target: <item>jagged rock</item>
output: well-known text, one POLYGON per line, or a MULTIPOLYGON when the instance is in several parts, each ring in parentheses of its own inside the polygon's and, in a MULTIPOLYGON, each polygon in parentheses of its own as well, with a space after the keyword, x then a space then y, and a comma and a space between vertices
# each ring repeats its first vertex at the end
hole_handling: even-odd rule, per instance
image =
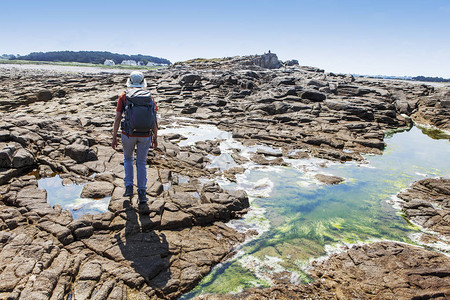
POLYGON ((413 221, 424 227, 440 233, 446 237, 450 237, 450 218, 447 217, 450 212, 450 179, 440 178, 427 178, 414 183, 409 189, 397 195, 397 197, 404 201, 400 202, 400 204, 405 215, 413 221))
POLYGON ((42 101, 48 101, 52 99, 53 97, 53 93, 48 90, 41 90, 43 91, 39 91, 37 95, 37 100, 42 101))
POLYGON ((301 93, 301 98, 310 100, 314 102, 321 102, 325 100, 326 99, 326 95, 320 92, 315 91, 311 90, 306 90, 301 93))
POLYGON ((181 85, 193 83, 196 81, 202 80, 201 79, 201 77, 199 75, 195 74, 186 74, 181 77, 179 81, 181 85))
POLYGON ((14 154, 16 151, 16 147, 13 145, 6 145, 0 152, 0 168, 9 168, 12 166, 12 162, 14 154))
POLYGON ((192 114, 196 112, 198 108, 195 106, 192 106, 184 108, 181 110, 182 115, 183 114, 192 114))
POLYGON ((284 62, 284 65, 288 66, 292 66, 299 65, 299 64, 298 60, 292 59, 290 60, 288 60, 284 62))
POLYGON ((392 242, 379 242, 359 246, 355 246, 342 253, 331 255, 328 259, 313 263, 313 267, 307 271, 314 281, 310 284, 302 284, 298 285, 288 284, 281 281, 270 288, 261 289, 253 288, 234 295, 218 295, 202 297, 206 299, 301 299, 309 298, 314 299, 410 299, 418 297, 425 298, 446 298, 450 289, 450 285, 447 279, 450 273, 449 264, 450 259, 444 255, 413 246, 392 242))
POLYGON ((35 159, 33 155, 28 151, 22 148, 21 147, 15 154, 12 160, 12 167, 15 168, 20 168, 28 166, 31 166, 35 164, 35 159))

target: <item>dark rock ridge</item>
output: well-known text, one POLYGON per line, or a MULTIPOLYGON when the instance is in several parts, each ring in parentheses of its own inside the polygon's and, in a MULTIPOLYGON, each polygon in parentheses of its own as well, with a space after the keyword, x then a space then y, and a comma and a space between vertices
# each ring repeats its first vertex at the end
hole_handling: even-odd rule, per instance
MULTIPOLYGON (((65 299, 70 295, 76 299, 176 298, 194 286, 214 265, 228 257, 236 244, 243 241, 244 235, 224 225, 224 221, 241 216, 249 205, 246 193, 222 190, 213 180, 223 175, 232 180, 245 170, 240 166, 224 171, 206 168, 211 156, 220 153, 217 141, 198 142, 193 146, 180 147, 177 142, 184 137, 176 134, 160 137, 159 149, 151 152, 148 159, 148 195, 151 201, 148 205, 138 206, 135 199, 123 198, 123 170, 121 149, 117 152, 110 148, 112 126, 118 94, 123 91, 128 74, 81 74, 0 69, 0 298, 19 299, 65 299), (109 211, 99 215, 86 215, 76 220, 58 205, 51 207, 46 202, 46 191, 38 189, 35 176, 49 177, 59 174, 64 184, 87 183, 83 190, 84 196, 93 198, 111 196, 109 211)), ((245 145, 265 144, 281 149, 281 154, 261 151, 250 158, 257 163, 271 165, 285 165, 283 157, 306 158, 313 156, 335 160, 362 160, 362 153, 382 153, 384 131, 411 126, 409 118, 444 129, 449 129, 448 107, 449 89, 395 81, 368 79, 333 74, 314 67, 299 66, 294 62, 287 63, 277 69, 262 68, 256 56, 227 58, 222 60, 199 60, 145 73, 148 83, 158 102, 161 127, 171 125, 176 117, 190 117, 190 124, 209 123, 229 132, 245 145), (303 151, 291 154, 295 148, 303 151)), ((390 245, 376 248, 381 254, 376 257, 368 256, 367 265, 390 252, 390 245)), ((232 156, 238 164, 247 161, 236 148, 232 156)), ((343 295, 351 295, 352 284, 347 284, 343 295)), ((417 254, 412 259, 420 270, 421 262, 417 254)), ((423 254, 432 261, 440 255, 423 254)), ((370 252, 371 246, 364 246, 361 251, 370 252)), ((410 246, 391 246, 402 247, 407 253, 410 246)))
POLYGON ((313 262, 313 267, 308 272, 314 282, 307 285, 287 285, 281 282, 270 288, 260 289, 249 289, 237 295, 202 296, 197 299, 313 299, 448 299, 450 295, 450 258, 442 254, 416 247, 393 242, 379 242, 360 246, 354 246, 343 253, 331 255, 327 260, 320 262, 313 262))

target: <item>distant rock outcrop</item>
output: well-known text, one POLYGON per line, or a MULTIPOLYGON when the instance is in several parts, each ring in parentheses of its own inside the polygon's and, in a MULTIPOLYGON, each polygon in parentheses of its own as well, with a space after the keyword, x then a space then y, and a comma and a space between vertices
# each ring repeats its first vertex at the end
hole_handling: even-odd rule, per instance
POLYGON ((253 61, 254 64, 259 66, 263 68, 273 69, 277 69, 281 67, 283 65, 282 64, 275 53, 271 53, 269 49, 269 52, 262 55, 256 56, 253 61))
POLYGON ((299 64, 298 60, 292 59, 290 60, 288 60, 284 62, 284 65, 287 66, 292 66, 299 65, 299 64))

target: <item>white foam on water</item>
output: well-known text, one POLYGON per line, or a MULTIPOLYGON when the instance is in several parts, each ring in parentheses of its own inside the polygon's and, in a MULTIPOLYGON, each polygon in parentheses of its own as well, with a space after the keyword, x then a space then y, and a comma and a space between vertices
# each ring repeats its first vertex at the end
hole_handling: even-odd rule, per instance
POLYGON ((226 225, 238 231, 244 233, 250 230, 255 230, 258 234, 250 237, 247 242, 256 238, 265 232, 269 231, 271 224, 269 220, 265 217, 266 209, 257 207, 251 207, 249 211, 240 219, 233 219, 226 223, 226 225))
POLYGON ((274 187, 274 183, 267 177, 260 179, 256 182, 252 182, 246 179, 245 172, 244 174, 240 174, 236 175, 238 186, 240 188, 245 190, 249 196, 254 197, 265 198, 269 197, 272 192, 274 187), (238 179, 238 175, 241 175, 238 179))
POLYGON ((183 125, 177 126, 178 124, 175 123, 170 126, 165 128, 158 131, 160 135, 163 135, 175 133, 179 134, 187 138, 182 140, 179 143, 180 146, 191 146, 200 141, 224 139, 229 139, 232 137, 232 133, 220 130, 216 126, 205 124, 186 126, 183 125))
POLYGON ((443 236, 440 237, 442 240, 430 242, 428 243, 422 241, 422 236, 425 234, 420 232, 418 233, 413 233, 409 235, 409 238, 413 241, 420 245, 434 249, 447 256, 450 256, 450 240, 448 239, 443 236))
POLYGON ((429 175, 424 173, 416 172, 415 174, 419 176, 426 177, 430 176, 429 175))
POLYGON ((220 142, 219 149, 224 153, 233 153, 233 149, 236 149, 240 151, 244 150, 246 148, 242 144, 234 139, 235 138, 230 137, 230 138, 220 142))
POLYGON ((386 200, 387 202, 388 203, 392 205, 392 207, 400 212, 402 207, 401 204, 405 202, 401 199, 396 196, 398 195, 392 195, 391 198, 390 198, 386 200))
POLYGON ((263 260, 260 259, 252 255, 247 255, 237 259, 241 266, 251 271, 257 278, 261 280, 270 283, 272 286, 274 283, 272 278, 278 274, 285 273, 289 274, 289 279, 290 283, 294 284, 298 284, 302 283, 301 276, 299 273, 288 270, 281 265, 284 261, 281 257, 271 256, 266 255, 263 260))
POLYGON ((226 153, 223 153, 218 156, 208 154, 207 157, 210 161, 210 163, 205 167, 208 168, 218 168, 222 171, 227 170, 233 167, 239 166, 233 159, 230 154, 226 153))

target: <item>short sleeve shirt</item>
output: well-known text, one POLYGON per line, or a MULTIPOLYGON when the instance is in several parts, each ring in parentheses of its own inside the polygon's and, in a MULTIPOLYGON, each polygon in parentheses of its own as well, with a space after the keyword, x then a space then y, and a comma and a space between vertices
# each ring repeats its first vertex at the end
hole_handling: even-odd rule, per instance
MULTIPOLYGON (((122 113, 123 113, 126 105, 126 92, 124 92, 119 96, 118 101, 116 111, 122 113)), ((158 111, 158 108, 156 102, 152 96, 153 101, 155 106, 155 111, 158 111)))

